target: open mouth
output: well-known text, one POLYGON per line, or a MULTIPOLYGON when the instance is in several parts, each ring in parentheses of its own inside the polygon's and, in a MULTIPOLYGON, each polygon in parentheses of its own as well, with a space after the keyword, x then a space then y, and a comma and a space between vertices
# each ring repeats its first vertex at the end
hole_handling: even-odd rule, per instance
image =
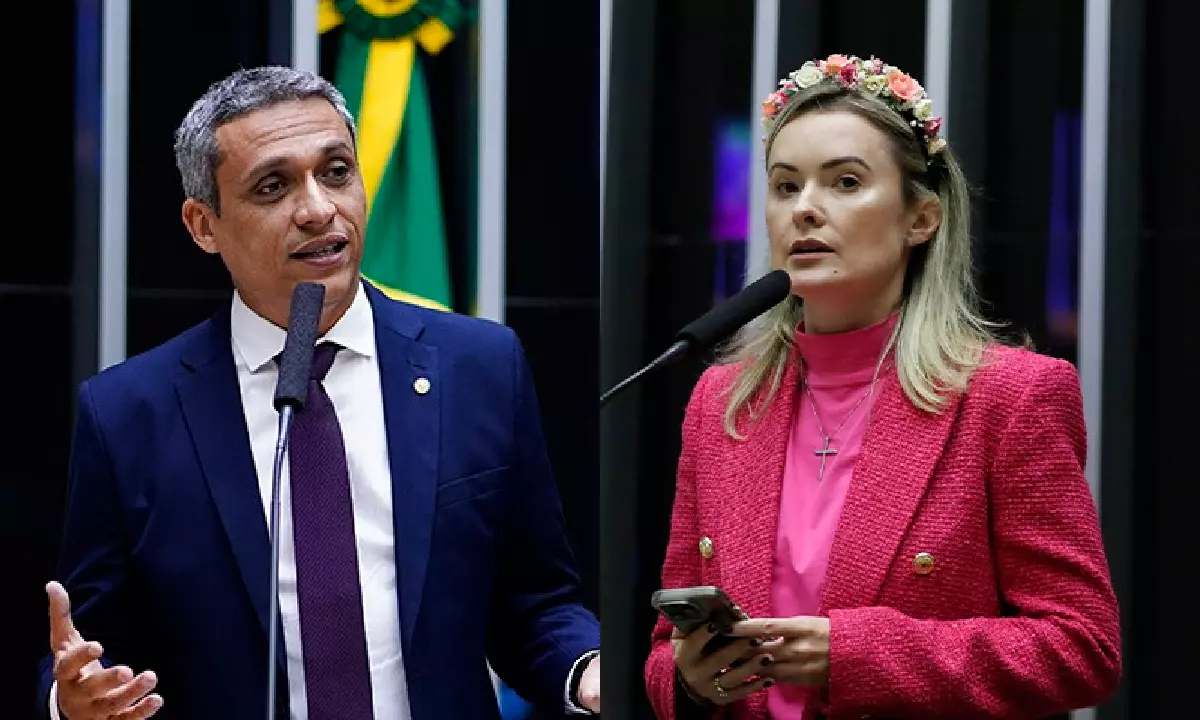
POLYGON ((306 250, 293 252, 289 255, 292 259, 305 260, 332 256, 336 255, 346 248, 348 241, 343 241, 339 240, 306 250))

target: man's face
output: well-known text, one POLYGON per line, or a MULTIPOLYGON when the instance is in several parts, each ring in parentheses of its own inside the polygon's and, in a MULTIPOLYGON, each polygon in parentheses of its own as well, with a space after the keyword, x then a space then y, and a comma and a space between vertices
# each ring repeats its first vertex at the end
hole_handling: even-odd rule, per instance
POLYGON ((349 129, 334 107, 322 97, 283 102, 251 112, 221 126, 216 133, 221 155, 216 174, 220 213, 190 198, 183 203, 183 218, 196 243, 207 252, 220 255, 243 299, 251 309, 281 327, 286 327, 292 290, 301 281, 321 282, 327 288, 320 332, 325 332, 348 308, 357 292, 366 216, 366 199, 349 129))

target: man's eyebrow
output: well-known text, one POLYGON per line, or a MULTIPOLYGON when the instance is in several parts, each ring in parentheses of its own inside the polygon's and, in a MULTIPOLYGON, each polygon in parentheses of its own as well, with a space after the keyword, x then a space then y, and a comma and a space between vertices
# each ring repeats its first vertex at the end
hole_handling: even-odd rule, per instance
MULTIPOLYGON (((253 166, 244 176, 250 181, 266 175, 288 164, 291 160, 291 156, 269 156, 253 166)), ((353 154, 353 148, 343 139, 334 139, 326 143, 321 147, 320 151, 323 156, 327 156, 339 153, 348 153, 353 154)))

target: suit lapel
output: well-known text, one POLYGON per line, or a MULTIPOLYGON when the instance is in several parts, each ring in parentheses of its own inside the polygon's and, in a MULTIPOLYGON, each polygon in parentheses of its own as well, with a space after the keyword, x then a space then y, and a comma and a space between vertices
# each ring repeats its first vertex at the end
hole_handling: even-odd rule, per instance
POLYGON ((731 466, 735 470, 730 476, 736 484, 746 486, 744 497, 752 497, 762 501, 749 508, 750 515, 735 517, 730 513, 723 514, 729 519, 722 526, 723 539, 717 543, 717 547, 735 548, 736 562, 730 563, 728 558, 722 562, 723 580, 736 588, 734 600, 752 617, 769 617, 772 611, 771 586, 779 518, 783 474, 798 385, 798 369, 794 360, 788 363, 776 395, 761 418, 751 426, 741 426, 745 441, 726 440, 732 447, 731 466))
MULTIPOLYGON (((232 353, 227 308, 207 324, 184 355, 184 366, 192 371, 176 380, 176 389, 201 468, 228 539, 242 579, 265 634, 268 626, 269 598, 270 541, 251 450, 232 353)), ((280 661, 283 657, 281 642, 280 661)))
POLYGON ((880 390, 845 501, 831 552, 821 606, 822 614, 830 609, 871 605, 875 603, 893 560, 917 510, 948 439, 958 408, 957 396, 938 414, 925 413, 908 401, 893 371, 880 381, 880 390))
POLYGON ((437 489, 441 386, 436 348, 417 341, 422 326, 411 309, 388 300, 368 284, 376 321, 376 334, 392 488, 395 547, 403 647, 408 653, 419 612, 430 551, 437 489))

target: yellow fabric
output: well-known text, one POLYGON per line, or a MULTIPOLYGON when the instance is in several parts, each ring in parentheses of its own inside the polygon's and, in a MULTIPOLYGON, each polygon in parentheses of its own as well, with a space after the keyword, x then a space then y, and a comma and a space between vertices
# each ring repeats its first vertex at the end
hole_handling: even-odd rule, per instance
MULTIPOLYGON (((423 22, 414 33, 416 40, 426 52, 432 55, 440 52, 454 37, 453 31, 440 20, 435 17, 423 22)), ((415 4, 416 0, 358 0, 358 4, 365 10, 378 17, 385 17, 397 15, 408 10, 415 4)), ((318 33, 325 33, 341 25, 343 17, 336 9, 332 0, 319 0, 318 13, 318 33)))
POLYGON ((401 131, 415 53, 415 45, 411 37, 395 40, 375 40, 371 42, 365 72, 361 105, 358 120, 358 156, 366 194, 368 214, 401 131))
POLYGON ((409 293, 389 287, 364 276, 364 278, 387 296, 393 299, 415 305, 445 312, 451 312, 451 309, 438 302, 409 293))
POLYGON ((338 27, 343 21, 343 17, 335 8, 332 0, 319 0, 318 9, 317 28, 319 34, 323 34, 338 27))

